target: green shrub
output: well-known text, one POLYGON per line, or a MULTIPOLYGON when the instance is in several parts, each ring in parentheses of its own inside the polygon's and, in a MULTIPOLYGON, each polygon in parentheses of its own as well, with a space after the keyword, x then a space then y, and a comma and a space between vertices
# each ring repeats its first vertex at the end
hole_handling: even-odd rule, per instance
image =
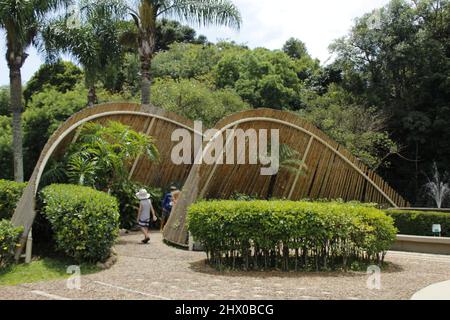
POLYGON ((257 269, 280 268, 287 270, 294 268, 322 270, 346 268, 355 262, 382 263, 384 255, 395 239, 396 231, 392 219, 376 208, 350 203, 346 204, 334 202, 324 203, 277 201, 213 201, 196 203, 188 209, 188 227, 194 238, 203 245, 207 253, 208 260, 214 267, 249 268, 257 269))
POLYGON ((400 234, 408 235, 427 236, 433 236, 432 229, 432 224, 441 224, 442 232, 443 237, 450 236, 450 213, 417 211, 391 210, 387 210, 386 214, 392 217, 394 220, 395 225, 398 229, 400 234))
POLYGON ((0 180, 0 219, 11 219, 17 204, 22 194, 25 187, 26 187, 26 183, 18 183, 13 181, 5 180, 0 180))
POLYGON ((111 248, 114 244, 119 234, 119 220, 118 203, 115 198, 105 193, 94 190, 90 188, 72 185, 51 185, 42 190, 41 195, 43 204, 42 213, 49 221, 53 231, 57 249, 74 258, 78 261, 86 261, 91 262, 102 261, 109 257, 111 248))
POLYGON ((20 238, 24 228, 18 228, 14 227, 10 221, 3 219, 5 220, 0 220, 0 270, 6 267, 13 261, 14 255, 15 250, 19 244, 20 238))

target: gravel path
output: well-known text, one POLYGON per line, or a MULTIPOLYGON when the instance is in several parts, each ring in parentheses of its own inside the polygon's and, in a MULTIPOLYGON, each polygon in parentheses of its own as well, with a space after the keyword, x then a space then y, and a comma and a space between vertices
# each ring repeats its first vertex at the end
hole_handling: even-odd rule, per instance
POLYGON ((409 299, 417 291, 434 283, 450 280, 450 256, 444 256, 390 252, 386 259, 394 266, 381 274, 381 290, 368 290, 367 285, 368 274, 364 273, 283 273, 279 272, 263 273, 217 273, 203 263, 205 256, 202 252, 189 252, 170 247, 164 244, 159 233, 153 233, 150 245, 138 244, 142 237, 138 234, 130 234, 122 236, 116 248, 120 259, 111 269, 81 277, 81 290, 68 290, 66 280, 61 280, 8 287, 0 286, 0 299, 153 299, 206 299, 210 300, 221 299, 236 299, 240 300, 257 299, 293 299, 297 300, 320 299, 409 299))

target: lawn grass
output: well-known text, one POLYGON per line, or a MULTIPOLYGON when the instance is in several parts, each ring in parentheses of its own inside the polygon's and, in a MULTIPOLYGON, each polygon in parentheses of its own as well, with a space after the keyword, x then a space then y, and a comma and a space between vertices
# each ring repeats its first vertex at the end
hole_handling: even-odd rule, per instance
MULTIPOLYGON (((67 267, 74 264, 67 260, 52 258, 43 258, 38 260, 33 261, 29 264, 20 264, 9 267, 5 270, 0 271, 0 286, 9 286, 21 284, 68 278, 71 274, 67 274, 67 267)), ((100 271, 101 270, 94 265, 88 264, 84 264, 80 266, 81 274, 88 274, 100 271)))

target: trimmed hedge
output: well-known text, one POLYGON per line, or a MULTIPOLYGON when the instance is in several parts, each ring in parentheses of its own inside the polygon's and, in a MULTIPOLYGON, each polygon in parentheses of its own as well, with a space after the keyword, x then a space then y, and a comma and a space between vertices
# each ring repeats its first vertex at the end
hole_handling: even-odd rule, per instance
POLYGON ((41 191, 41 196, 43 204, 42 213, 49 221, 54 234, 57 249, 74 258, 78 261, 85 261, 92 262, 103 261, 109 257, 111 248, 114 244, 119 234, 119 222, 120 216, 118 210, 118 202, 115 198, 105 193, 86 187, 71 185, 51 185, 41 191))
POLYGON ((11 219, 17 204, 22 194, 25 187, 26 187, 26 183, 18 183, 13 181, 5 180, 0 180, 0 219, 11 219))
POLYGON ((188 227, 194 238, 203 245, 207 253, 208 263, 218 268, 245 269, 264 269, 281 268, 286 271, 290 269, 316 270, 345 269, 361 263, 382 263, 386 252, 396 238, 396 229, 393 224, 393 220, 378 209, 354 203, 339 203, 335 202, 323 203, 279 201, 212 201, 195 203, 188 209, 188 227))
POLYGON ((0 221, 0 270, 5 268, 13 262, 14 254, 15 250, 19 244, 20 238, 23 232, 23 228, 18 228, 14 227, 10 221, 4 219, 0 221))
POLYGON ((402 210, 387 210, 386 214, 392 217, 394 220, 395 225, 398 229, 400 234, 408 235, 427 236, 433 236, 432 229, 432 224, 441 224, 442 230, 442 236, 446 237, 450 236, 450 213, 436 212, 413 211, 413 210, 408 211, 402 210))

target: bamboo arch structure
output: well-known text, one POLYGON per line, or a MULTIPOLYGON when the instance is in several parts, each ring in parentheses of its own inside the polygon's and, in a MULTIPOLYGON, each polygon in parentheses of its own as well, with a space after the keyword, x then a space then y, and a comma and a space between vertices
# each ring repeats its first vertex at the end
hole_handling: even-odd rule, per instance
MULTIPOLYGON (((220 132, 205 144, 204 153, 211 147, 218 135, 228 129, 278 129, 280 133, 280 143, 288 145, 298 152, 306 170, 305 174, 285 172, 281 171, 277 180, 274 197, 291 200, 310 199, 342 199, 346 201, 355 200, 365 202, 373 202, 387 206, 396 207, 408 206, 407 202, 378 175, 355 157, 347 150, 331 139, 321 131, 294 113, 269 109, 256 109, 235 114, 227 117, 218 123, 215 128, 220 132)), ((228 198, 235 193, 260 196, 266 194, 269 187, 270 177, 260 175, 260 166, 250 165, 196 165, 192 169, 187 179, 181 196, 172 214, 164 231, 164 238, 171 243, 181 246, 188 246, 188 236, 186 214, 188 206, 200 198, 228 198)))
MULTIPOLYGON (((227 198, 235 192, 260 195, 267 191, 269 178, 258 174, 260 167, 253 165, 205 165, 173 164, 170 157, 172 148, 177 143, 170 141, 173 130, 182 128, 191 131, 193 141, 196 136, 204 137, 202 132, 196 132, 192 121, 155 107, 129 103, 110 103, 87 108, 75 114, 59 127, 46 144, 42 152, 26 188, 16 208, 12 221, 14 225, 25 227, 21 244, 25 244, 35 217, 35 199, 44 170, 50 158, 63 153, 69 145, 78 139, 79 130, 86 122, 93 121, 103 123, 110 121, 118 121, 130 126, 134 130, 153 136, 161 155, 161 162, 153 163, 145 159, 136 159, 129 174, 133 179, 147 185, 165 187, 175 182, 184 185, 182 195, 169 220, 163 235, 167 241, 183 246, 188 245, 188 234, 186 222, 187 207, 199 198, 227 198)), ((274 196, 294 200, 309 198, 313 199, 326 198, 375 202, 395 207, 408 205, 406 201, 375 173, 322 132, 293 113, 268 109, 257 109, 234 114, 220 121, 215 127, 220 133, 230 128, 237 129, 280 129, 280 143, 288 144, 299 153, 308 171, 303 175, 280 172, 277 182, 274 196)), ((217 137, 204 143, 204 151, 208 150, 217 137)), ((18 249, 16 259, 20 254, 22 249, 18 249)))
POLYGON ((43 172, 50 158, 62 154, 69 144, 75 142, 78 137, 79 129, 86 123, 92 121, 103 123, 110 121, 117 121, 128 125, 134 130, 145 133, 154 137, 161 157, 161 162, 153 163, 143 159, 136 159, 130 171, 130 177, 147 185, 160 186, 166 186, 175 182, 184 183, 191 169, 191 165, 182 165, 176 166, 171 164, 170 159, 171 150, 174 144, 170 143, 172 130, 181 128, 191 131, 194 136, 201 133, 194 132, 192 121, 159 108, 131 103, 107 103, 84 109, 73 115, 54 132, 44 147, 38 161, 12 217, 12 223, 16 226, 23 226, 24 230, 20 246, 16 253, 16 259, 19 258, 28 237, 36 215, 35 206, 35 200, 43 172))

